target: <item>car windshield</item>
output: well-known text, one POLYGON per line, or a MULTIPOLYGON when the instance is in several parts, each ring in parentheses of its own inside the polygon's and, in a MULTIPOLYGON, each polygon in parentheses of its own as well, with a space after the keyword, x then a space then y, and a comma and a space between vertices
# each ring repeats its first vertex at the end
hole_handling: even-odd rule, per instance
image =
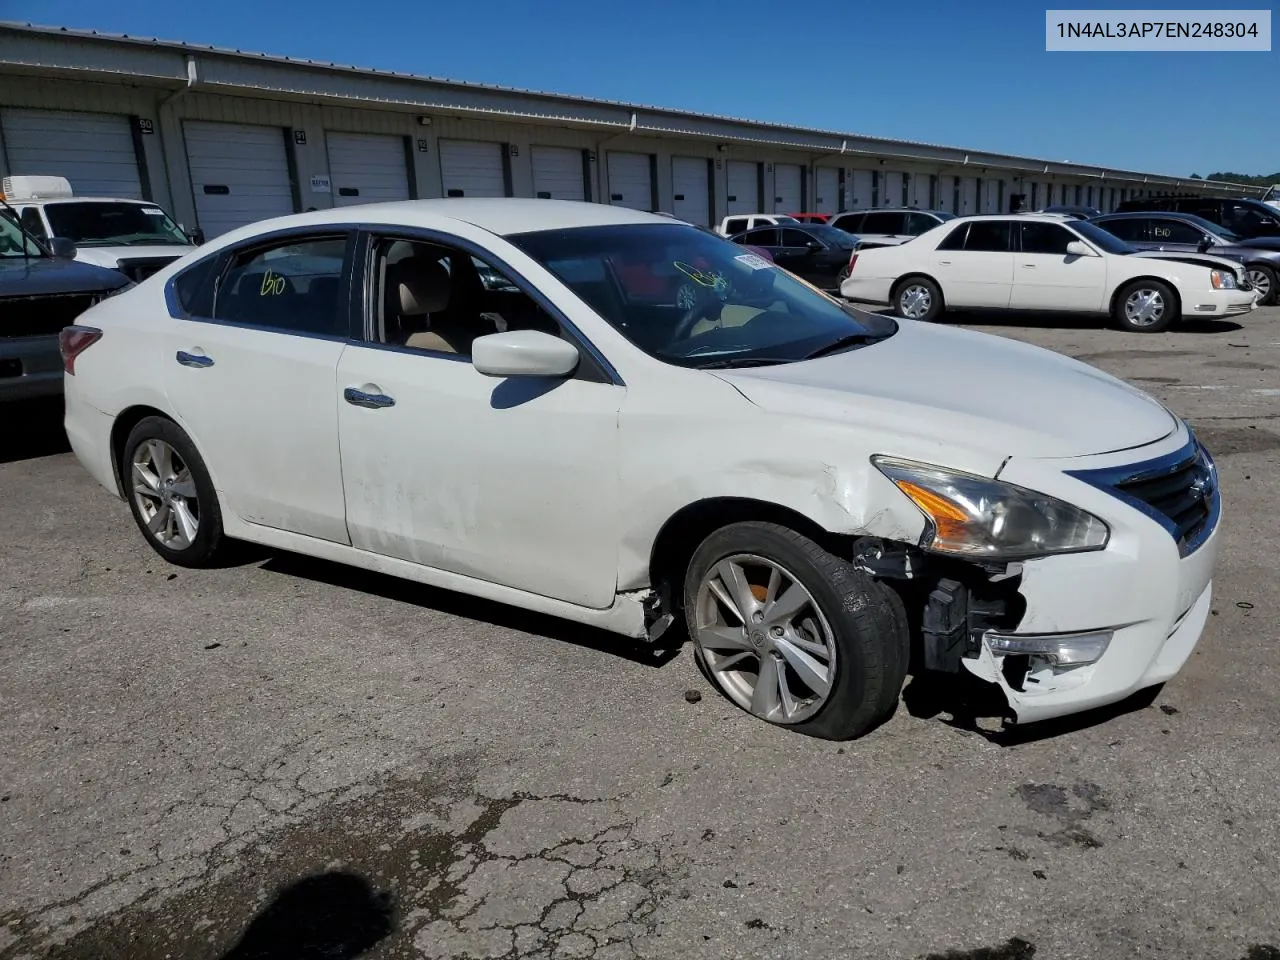
POLYGON ((852 250, 858 242, 858 238, 844 230, 825 225, 814 225, 806 226, 807 231, 817 238, 844 248, 852 250))
POLYGON ((624 336, 648 354, 669 363, 689 367, 748 366, 797 361, 843 346, 856 347, 894 335, 898 324, 885 316, 855 311, 743 247, 686 225, 641 224, 540 231, 507 238, 554 274, 624 336))
POLYGON ((1070 221, 1070 227, 1105 252, 1111 254, 1128 254, 1137 252, 1137 248, 1124 241, 1097 225, 1081 220, 1070 221))
POLYGON ((45 257, 45 251, 20 228, 9 210, 0 209, 0 257, 45 257))
POLYGON ((46 205, 45 210, 53 235, 70 239, 80 246, 135 245, 190 245, 190 241, 174 221, 158 207, 142 204, 122 202, 72 202, 46 205))

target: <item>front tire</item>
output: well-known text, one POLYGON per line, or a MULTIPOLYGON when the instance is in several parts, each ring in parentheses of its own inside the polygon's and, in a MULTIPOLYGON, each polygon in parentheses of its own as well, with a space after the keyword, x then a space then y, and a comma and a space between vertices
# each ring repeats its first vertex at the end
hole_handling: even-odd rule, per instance
POLYGON ((924 277, 912 277, 900 282, 895 288, 892 296, 894 312, 901 317, 926 322, 936 321, 943 313, 944 305, 941 291, 934 282, 924 277))
POLYGON ((818 738, 843 741, 863 735, 893 713, 906 675, 909 652, 907 632, 887 589, 813 541, 786 527, 769 523, 748 522, 729 525, 709 535, 695 553, 685 576, 684 611, 700 666, 721 692, 738 706, 761 719, 818 738))
POLYGON ((1263 306, 1275 304, 1280 298, 1280 292, 1277 288, 1277 273, 1269 267, 1259 264, 1254 266, 1246 268, 1246 275, 1250 283, 1259 294, 1258 305, 1263 306))
POLYGON ((224 538, 219 504, 205 464, 188 436, 173 421, 160 417, 146 417, 135 426, 126 440, 121 468, 121 477, 135 521, 149 545, 169 563, 186 567, 209 566, 222 546, 224 538))
POLYGON ((1150 333, 1164 332, 1180 319, 1180 310, 1176 295, 1167 284, 1154 280, 1139 280, 1126 285, 1115 298, 1112 317, 1120 328, 1131 332, 1150 333))

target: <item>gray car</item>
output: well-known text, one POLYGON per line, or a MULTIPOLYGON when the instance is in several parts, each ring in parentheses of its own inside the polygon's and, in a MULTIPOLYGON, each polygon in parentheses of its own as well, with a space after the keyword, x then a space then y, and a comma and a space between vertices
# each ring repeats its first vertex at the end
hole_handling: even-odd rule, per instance
POLYGON ((1091 222, 1140 249, 1176 252, 1201 252, 1229 258, 1243 264, 1248 281, 1258 293, 1258 304, 1263 305, 1275 304, 1280 296, 1280 237, 1261 237, 1245 239, 1214 223, 1194 215, 1153 211, 1110 214, 1092 218, 1091 222))

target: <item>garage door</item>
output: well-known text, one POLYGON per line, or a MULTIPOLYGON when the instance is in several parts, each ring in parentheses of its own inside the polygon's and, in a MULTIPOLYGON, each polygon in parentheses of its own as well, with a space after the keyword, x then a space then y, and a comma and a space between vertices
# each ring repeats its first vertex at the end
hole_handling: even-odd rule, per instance
POLYGON ((328 131, 326 137, 330 176, 334 206, 343 206, 375 202, 406 200, 411 198, 404 138, 395 136, 343 133, 328 131))
POLYGON ((136 151, 128 117, 119 115, 12 109, 1 109, 0 130, 3 134, 9 174, 63 176, 69 181, 75 194, 83 196, 125 197, 139 199, 143 198, 136 151))
POLYGON ((840 210, 840 171, 832 167, 819 167, 813 171, 813 201, 811 205, 814 213, 835 213, 840 210))
POLYGON ((849 208, 854 210, 868 208, 873 205, 873 175, 871 170, 853 170, 851 181, 849 203, 849 208))
POLYGON ((709 161, 704 158, 674 157, 672 163, 673 201, 672 213, 677 217, 688 222, 706 226, 710 225, 709 161))
POLYGON ((960 209, 955 212, 959 215, 971 215, 979 212, 977 196, 977 182, 975 178, 960 178, 960 209))
POLYGON ((774 212, 787 213, 803 212, 802 181, 802 169, 798 164, 774 164, 774 212))
POLYGON ((448 197, 503 197, 508 195, 503 160, 503 146, 499 143, 441 139, 439 143, 439 151, 443 196, 448 197))
POLYGON ((584 201, 587 197, 584 178, 583 152, 577 149, 534 145, 531 149, 531 156, 534 196, 545 199, 584 201))
POLYGON ((645 211, 653 211, 653 198, 650 154, 609 152, 607 164, 610 203, 645 211))
POLYGON ((883 187, 880 198, 879 207, 897 207, 902 205, 903 195, 903 177, 901 173, 895 172, 886 172, 882 181, 883 187))
POLYGON ((728 215, 759 212, 759 166, 756 162, 736 161, 729 161, 727 167, 726 211, 728 215))
POLYGON ((922 209, 927 209, 931 207, 930 197, 931 175, 927 173, 911 173, 909 187, 909 205, 922 209))
POLYGON ((187 120, 183 127, 198 223, 208 239, 252 222, 295 212, 285 144, 285 132, 282 128, 187 120))

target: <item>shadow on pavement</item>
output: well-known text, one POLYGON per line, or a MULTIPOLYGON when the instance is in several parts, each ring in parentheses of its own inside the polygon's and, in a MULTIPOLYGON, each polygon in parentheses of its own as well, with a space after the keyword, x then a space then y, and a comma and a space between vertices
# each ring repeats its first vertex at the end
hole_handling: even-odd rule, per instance
MULTIPOLYGON (((1075 329, 1085 331, 1113 328, 1111 319, 1097 315, 1084 315, 1077 313, 1027 312, 1015 311, 947 311, 940 323, 951 323, 991 327, 1001 327, 1035 329, 1075 329)), ((1174 334, 1225 334, 1242 330, 1243 326, 1233 320, 1203 319, 1189 317, 1183 323, 1173 326, 1167 333, 1174 334)), ((1147 334, 1134 334, 1141 337, 1147 334)))
POLYGON ((61 396, 34 400, 9 401, 0 406, 0 464, 70 452, 70 447, 63 425, 63 404, 61 396))
POLYGON ((347 872, 328 872, 301 879, 283 890, 251 921, 238 943, 222 956, 219 960, 354 960, 394 932, 392 899, 389 894, 376 892, 363 877, 347 872))
POLYGON ((289 576, 299 577, 510 629, 610 654, 642 665, 661 668, 677 656, 688 635, 678 619, 656 644, 643 643, 597 628, 495 602, 345 565, 289 553, 278 553, 269 557, 260 567, 265 570, 289 576))

